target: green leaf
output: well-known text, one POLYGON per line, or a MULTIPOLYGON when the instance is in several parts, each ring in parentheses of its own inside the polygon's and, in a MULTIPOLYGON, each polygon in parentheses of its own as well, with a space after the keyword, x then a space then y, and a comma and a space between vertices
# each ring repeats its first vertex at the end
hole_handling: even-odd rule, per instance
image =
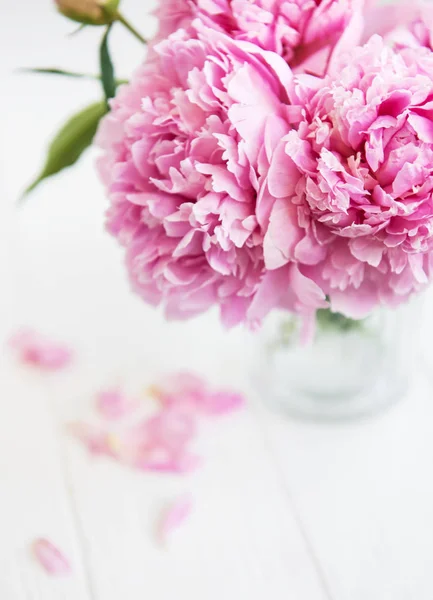
MULTIPOLYGON (((101 80, 101 76, 99 75, 84 73, 69 71, 58 68, 52 67, 54 68, 24 68, 18 69, 18 72, 33 74, 53 75, 60 76, 64 76, 73 78, 77 78, 89 80, 101 80)), ((115 79, 116 86, 128 83, 128 79, 115 79)))
POLYGON ((38 74, 57 75, 75 78, 93 79, 95 80, 100 79, 100 76, 96 75, 82 73, 70 71, 65 70, 52 67, 54 68, 23 68, 19 69, 19 72, 28 73, 38 74))
POLYGON ((61 129, 52 141, 48 150, 48 155, 43 170, 33 183, 26 189, 23 195, 24 196, 34 190, 40 182, 77 162, 84 150, 90 146, 96 132, 99 121, 107 113, 107 108, 105 102, 98 102, 87 107, 78 113, 71 117, 61 129))
POLYGON ((342 331, 350 331, 356 329, 360 329, 365 325, 365 320, 355 320, 347 317, 340 313, 333 312, 329 308, 325 309, 319 309, 316 313, 317 325, 323 329, 334 329, 342 331))
MULTIPOLYGON (((69 71, 58 68, 52 67, 54 68, 24 68, 18 69, 18 72, 33 74, 52 75, 61 76, 91 80, 101 81, 101 76, 99 75, 84 73, 69 71)), ((129 83, 127 79, 115 79, 116 86, 129 83)))
POLYGON ((111 25, 109 25, 105 31, 100 48, 100 64, 102 85, 107 103, 110 99, 114 97, 116 92, 116 84, 113 64, 110 55, 108 44, 108 39, 111 29, 111 25))

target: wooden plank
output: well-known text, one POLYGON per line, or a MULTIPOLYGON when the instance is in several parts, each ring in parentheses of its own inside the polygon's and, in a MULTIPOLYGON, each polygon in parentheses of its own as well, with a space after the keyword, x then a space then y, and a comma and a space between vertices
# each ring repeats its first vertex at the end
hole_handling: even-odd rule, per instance
POLYGON ((261 414, 271 447, 301 520, 316 551, 332 598, 341 600, 431 600, 433 593, 433 484, 430 476, 433 448, 432 426, 433 414, 432 391, 424 376, 420 373, 407 397, 386 413, 368 421, 350 424, 330 425, 299 424, 265 410, 261 414))
POLYGON ((88 588, 74 516, 64 478, 60 449, 58 428, 47 405, 43 382, 26 371, 15 366, 3 349, 0 354, 0 507, 0 598, 9 600, 91 600, 91 595, 88 588), (71 577, 59 579, 49 577, 34 560, 30 552, 30 544, 37 537, 46 537, 61 548, 70 560, 74 571, 71 577))
POLYGON ((261 600, 266 597, 281 599, 291 597, 301 600, 322 600, 326 597, 276 471, 270 460, 252 413, 247 411, 208 428, 200 445, 206 462, 195 476, 180 479, 133 473, 102 460, 91 464, 85 454, 72 442, 68 444, 68 465, 71 489, 86 537, 89 562, 96 598, 102 600, 151 596, 157 600, 170 600, 175 593, 179 598, 205 598, 209 600, 237 597, 261 600), (165 503, 187 493, 192 496, 194 504, 193 514, 165 548, 155 538, 155 527, 161 509, 165 503))

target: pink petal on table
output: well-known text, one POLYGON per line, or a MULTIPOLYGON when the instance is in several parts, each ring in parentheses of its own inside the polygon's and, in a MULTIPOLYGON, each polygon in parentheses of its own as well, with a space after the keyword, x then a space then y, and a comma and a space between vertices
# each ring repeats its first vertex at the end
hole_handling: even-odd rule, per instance
POLYGON ((186 410, 194 410, 196 406, 208 389, 206 382, 200 377, 191 373, 183 372, 168 375, 162 383, 151 388, 154 396, 166 407, 180 407, 186 410))
POLYGON ((112 420, 120 419, 133 411, 137 406, 137 401, 131 398, 119 389, 115 388, 111 389, 106 389, 99 392, 96 397, 96 407, 98 411, 104 418, 112 420))
POLYGON ((48 370, 58 370, 67 366, 72 361, 72 352, 66 345, 53 341, 34 331, 29 329, 22 329, 12 336, 9 341, 10 347, 14 349, 22 362, 48 370))
POLYGON ((153 462, 143 463, 142 469, 151 472, 157 472, 175 475, 185 475, 194 471, 202 464, 202 460, 198 455, 186 454, 181 456, 175 457, 165 462, 153 462))
POLYGON ((146 443, 140 447, 136 446, 136 453, 134 459, 130 463, 131 466, 142 471, 155 472, 180 475, 181 474, 186 474, 196 469, 201 463, 201 459, 197 456, 189 452, 185 447, 175 448, 169 447, 156 441, 146 443))
POLYGON ((177 450, 183 447, 193 439, 196 433, 196 426, 195 419, 189 413, 172 408, 163 408, 159 413, 143 422, 142 429, 143 438, 147 439, 151 443, 157 444, 173 450, 177 450))
POLYGON ((158 528, 158 536, 161 542, 166 542, 169 536, 184 523, 191 513, 192 509, 192 499, 188 496, 179 499, 174 503, 163 511, 158 528))
POLYGON ((182 392, 192 392, 201 391, 207 388, 206 382, 199 376, 195 374, 187 372, 177 372, 165 378, 164 383, 162 387, 168 391, 171 391, 175 393, 182 392))
POLYGON ((94 455, 102 455, 115 457, 115 445, 113 441, 114 437, 110 432, 101 429, 93 425, 83 422, 68 423, 68 431, 83 444, 90 453, 94 455))
POLYGON ((203 460, 199 455, 191 454, 186 452, 175 457, 174 467, 176 472, 180 474, 187 474, 194 471, 202 465, 203 460))
POLYGON ((235 392, 226 390, 212 391, 202 378, 188 373, 180 373, 169 377, 163 385, 153 388, 155 396, 166 409, 178 410, 191 415, 201 414, 210 415, 215 415, 224 414, 240 408, 245 402, 243 396, 235 392))
POLYGON ((203 401, 202 409, 204 413, 210 416, 216 416, 230 413, 239 409, 245 405, 245 399, 243 395, 238 393, 227 390, 221 390, 208 394, 203 401))
POLYGON ((174 460, 157 460, 147 459, 134 466, 140 471, 152 473, 162 473, 170 475, 182 475, 190 472, 196 468, 196 464, 200 464, 191 461, 191 467, 189 464, 185 465, 174 460))
POLYGON ((197 391, 181 391, 177 393, 170 392, 170 393, 161 392, 158 398, 161 405, 166 408, 178 409, 193 415, 200 411, 199 408, 207 392, 197 391))
POLYGON ((56 546, 46 539, 42 538, 37 538, 32 544, 32 551, 34 556, 47 573, 54 576, 63 576, 71 574, 71 567, 67 559, 56 546))

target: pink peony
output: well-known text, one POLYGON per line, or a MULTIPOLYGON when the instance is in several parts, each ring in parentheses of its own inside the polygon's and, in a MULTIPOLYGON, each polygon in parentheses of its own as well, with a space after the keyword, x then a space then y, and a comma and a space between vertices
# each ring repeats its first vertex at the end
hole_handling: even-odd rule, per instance
POLYGON ((426 49, 405 49, 398 53, 385 46, 380 36, 374 36, 366 45, 357 49, 340 71, 337 79, 328 78, 317 92, 302 90, 306 104, 305 116, 298 129, 290 131, 282 140, 273 154, 266 184, 272 199, 264 245, 266 269, 278 273, 288 269, 295 263, 299 270, 330 297, 332 308, 350 317, 361 318, 379 303, 396 305, 424 287, 432 273, 433 223, 433 53, 426 49))
POLYGON ((397 14, 397 21, 393 30, 390 31, 386 37, 387 41, 392 43, 397 50, 406 47, 413 47, 415 48, 421 46, 433 50, 433 7, 430 1, 421 1, 408 4, 403 4, 397 14))
POLYGON ((160 22, 160 28, 157 40, 164 39, 179 28, 185 29, 191 37, 195 35, 193 20, 198 17, 207 27, 224 32, 234 39, 250 41, 262 48, 276 53, 284 58, 294 70, 324 75, 332 58, 347 48, 353 47, 360 41, 363 29, 363 21, 362 12, 365 0, 257 0, 253 2, 249 0, 161 0, 161 4, 157 12, 160 22))
MULTIPOLYGON (((274 289, 289 289, 283 303, 285 307, 306 313, 326 304, 324 293, 293 264, 283 273, 265 274, 263 251, 264 230, 259 222, 267 208, 266 192, 261 183, 267 174, 273 149, 290 128, 290 123, 300 121, 301 109, 290 101, 286 90, 291 86, 293 75, 287 63, 277 54, 264 51, 249 42, 232 40, 224 34, 204 27, 197 22, 195 39, 181 30, 155 47, 155 54, 134 76, 131 83, 120 91, 99 131, 98 142, 106 151, 100 162, 100 170, 111 200, 108 216, 108 229, 126 248, 127 267, 135 290, 147 301, 155 305, 163 302, 168 317, 187 317, 204 311, 214 304, 220 305, 224 323, 230 326, 245 320, 254 321, 263 317, 278 301, 274 289)), ((320 80, 305 76, 310 83, 320 80)))
MULTIPOLYGON (((220 308, 223 322, 229 327, 243 321, 255 324, 276 306, 308 317, 330 300, 333 309, 353 318, 362 318, 380 303, 396 305, 424 287, 430 277, 433 172, 433 52, 418 45, 415 50, 402 43, 398 54, 378 36, 344 56, 337 56, 324 79, 304 73, 295 74, 280 53, 261 48, 260 41, 230 29, 231 38, 211 9, 217 0, 198 1, 185 4, 170 2, 173 25, 179 18, 184 27, 153 47, 151 56, 113 101, 111 113, 104 119, 97 139, 105 151, 99 166, 112 204, 108 213, 108 229, 126 247, 126 261, 133 287, 148 303, 164 305, 167 317, 182 318, 201 313, 216 303, 220 308), (200 18, 189 20, 188 11, 200 8, 200 18)), ((229 9, 234 11, 238 3, 233 0, 229 9)))
POLYGON ((382 35, 387 42, 397 50, 407 47, 426 47, 433 50, 433 6, 430 0, 405 0, 395 3, 381 4, 373 3, 365 13, 363 38, 366 42, 374 33, 382 35))

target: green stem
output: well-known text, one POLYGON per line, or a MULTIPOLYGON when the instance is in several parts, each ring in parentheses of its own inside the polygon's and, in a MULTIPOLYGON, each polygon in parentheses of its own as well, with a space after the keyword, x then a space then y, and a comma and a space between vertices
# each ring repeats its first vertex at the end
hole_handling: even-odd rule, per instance
POLYGON ((130 22, 126 20, 124 16, 120 13, 117 13, 116 18, 116 20, 123 24, 138 40, 144 44, 147 44, 147 40, 134 28, 130 22))

